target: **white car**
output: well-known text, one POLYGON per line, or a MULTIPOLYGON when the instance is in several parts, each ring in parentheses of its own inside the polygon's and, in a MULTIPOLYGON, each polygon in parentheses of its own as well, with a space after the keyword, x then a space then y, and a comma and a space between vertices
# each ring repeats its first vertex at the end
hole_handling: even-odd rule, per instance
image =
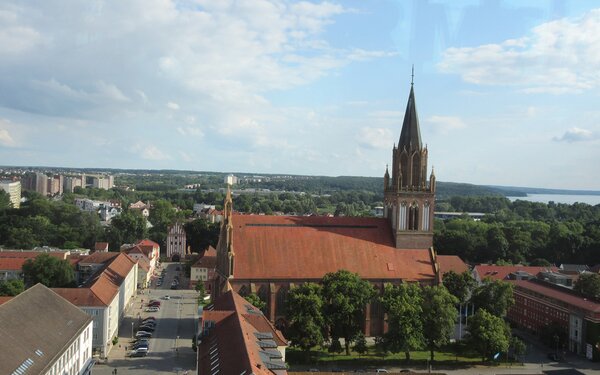
POLYGON ((159 311, 159 307, 151 306, 153 307, 148 307, 143 311, 148 312, 157 312, 159 311))
POLYGON ((171 297, 168 295, 164 296, 161 298, 164 300, 170 300, 171 297))

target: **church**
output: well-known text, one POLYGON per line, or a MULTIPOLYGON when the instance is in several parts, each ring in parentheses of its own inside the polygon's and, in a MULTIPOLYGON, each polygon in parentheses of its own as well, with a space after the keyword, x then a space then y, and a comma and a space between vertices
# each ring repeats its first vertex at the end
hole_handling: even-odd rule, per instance
MULTIPOLYGON (((224 203, 224 214, 217 251, 217 264, 213 299, 231 288, 243 296, 254 292, 267 304, 266 315, 279 329, 285 330, 285 300, 289 289, 306 282, 320 282, 325 274, 343 269, 356 273, 369 282, 381 293, 386 283, 416 282, 422 285, 433 285, 440 282, 440 267, 433 245, 433 225, 436 182, 432 171, 427 181, 427 147, 423 147, 421 138, 413 85, 412 83, 398 144, 392 150, 391 177, 387 166, 384 176, 384 218, 366 217, 279 216, 234 214, 229 190, 224 203)), ((367 306, 364 333, 368 336, 382 335, 386 329, 383 310, 379 302, 375 301, 367 306)))

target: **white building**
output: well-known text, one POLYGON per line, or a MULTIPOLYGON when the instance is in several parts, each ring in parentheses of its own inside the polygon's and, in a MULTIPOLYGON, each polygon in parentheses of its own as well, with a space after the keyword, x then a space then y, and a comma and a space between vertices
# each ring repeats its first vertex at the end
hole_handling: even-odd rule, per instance
POLYGON ((238 179, 235 175, 231 174, 228 174, 224 179, 224 183, 228 185, 234 185, 238 183, 238 179))
MULTIPOLYGON (((77 306, 93 318, 93 325, 92 346, 94 354, 105 358, 112 347, 112 339, 118 336, 118 326, 126 310, 129 309, 137 289, 137 263, 124 253, 115 254, 112 259, 106 261, 104 268, 98 270, 80 288, 56 288, 52 290, 77 306)), ((95 257, 106 253, 93 253, 89 257, 95 257)), ((96 260, 86 262, 92 265, 96 260)), ((85 259, 80 262, 86 263, 85 259)))
POLYGON ((167 237, 167 257, 171 258, 175 255, 177 255, 181 258, 185 257, 187 244, 186 239, 186 233, 184 227, 182 223, 177 222, 177 223, 169 227, 167 237))
POLYGON ((90 317, 78 308, 43 285, 37 284, 0 306, 0 332, 2 339, 0 343, 0 373, 13 375, 28 374, 61 375, 65 374, 74 375, 90 375, 94 363, 92 359, 92 343, 93 323, 90 317))
POLYGON ((21 181, 4 180, 0 180, 0 190, 4 190, 8 195, 13 208, 20 208, 21 192, 21 181))

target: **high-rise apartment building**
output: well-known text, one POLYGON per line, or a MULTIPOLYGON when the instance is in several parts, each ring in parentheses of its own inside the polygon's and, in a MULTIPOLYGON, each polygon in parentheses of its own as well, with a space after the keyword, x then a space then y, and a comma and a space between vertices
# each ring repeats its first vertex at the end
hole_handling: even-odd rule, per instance
POLYGON ((0 190, 4 190, 8 195, 13 208, 20 208, 21 192, 21 181, 4 180, 0 180, 0 190))

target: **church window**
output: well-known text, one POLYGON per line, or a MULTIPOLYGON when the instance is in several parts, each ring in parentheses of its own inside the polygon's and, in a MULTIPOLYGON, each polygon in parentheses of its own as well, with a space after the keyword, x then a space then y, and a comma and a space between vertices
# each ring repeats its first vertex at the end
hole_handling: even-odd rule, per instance
POLYGON ((407 228, 407 206, 406 202, 401 202, 399 216, 399 230, 406 230, 407 228))
POLYGON ((418 153, 413 154, 412 163, 412 176, 410 184, 412 186, 418 187, 420 184, 420 170, 421 172, 420 163, 420 157, 418 153))
POLYGON ((418 220, 419 216, 418 211, 418 205, 415 201, 409 209, 409 211, 408 230, 418 230, 418 220))
POLYGON ((427 200, 424 204, 423 213, 423 220, 422 225, 423 231, 429 231, 430 213, 431 208, 429 203, 427 200))
POLYGON ((287 296, 287 289, 284 287, 280 287, 277 293, 276 300, 276 311, 278 315, 282 315, 285 311, 286 302, 287 296))

